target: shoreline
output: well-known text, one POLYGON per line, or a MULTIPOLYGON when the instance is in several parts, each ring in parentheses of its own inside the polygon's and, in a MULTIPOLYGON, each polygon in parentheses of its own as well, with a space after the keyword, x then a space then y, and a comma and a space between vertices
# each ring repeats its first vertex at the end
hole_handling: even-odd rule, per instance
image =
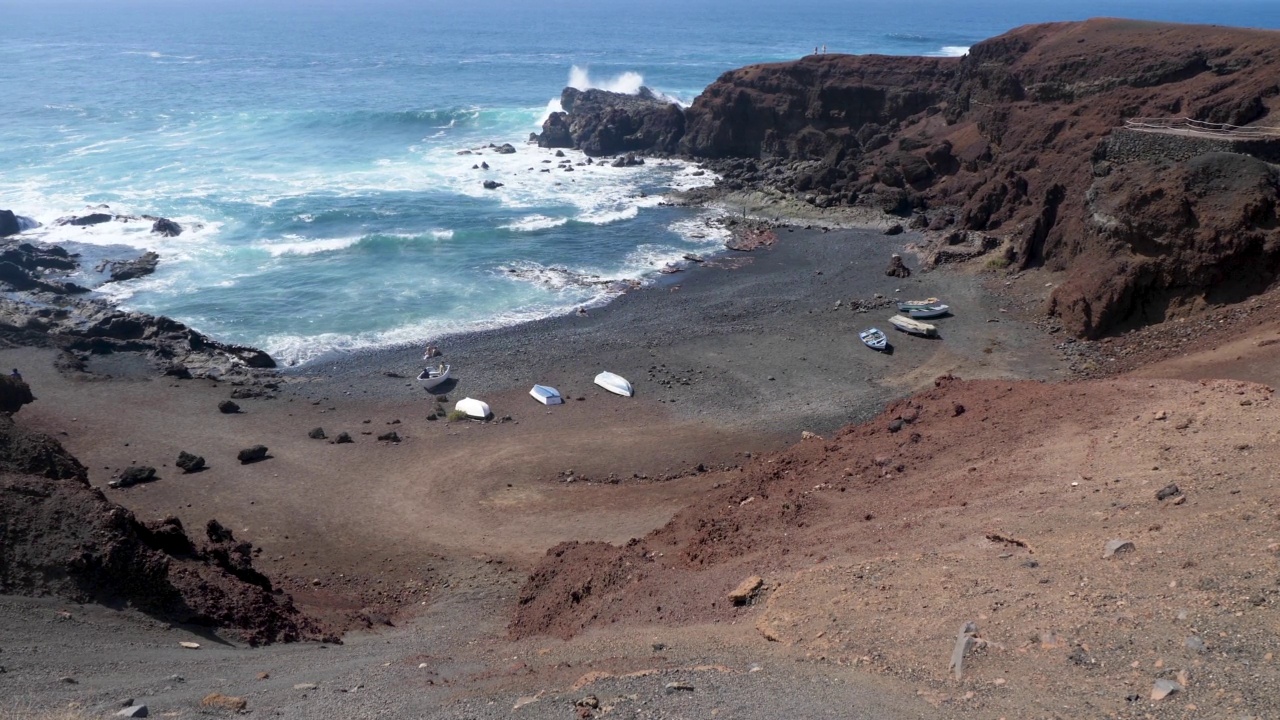
MULTIPOLYGON (((591 378, 602 369, 626 376, 636 389, 635 403, 660 403, 675 417, 771 434, 798 434, 800 430, 829 431, 875 414, 886 401, 930 382, 934 375, 958 370, 974 377, 1004 376, 1048 379, 1062 375, 1041 332, 1003 316, 975 277, 950 270, 918 272, 908 279, 889 278, 882 272, 890 256, 920 238, 914 232, 891 237, 869 229, 822 230, 779 227, 777 243, 748 252, 725 251, 685 270, 624 294, 584 315, 570 314, 442 338, 440 361, 453 365, 452 380, 438 391, 452 402, 464 396, 515 398, 535 383, 554 385, 569 399, 595 391, 591 378), (877 355, 861 345, 856 332, 872 325, 888 329, 889 306, 858 313, 851 301, 874 304, 876 294, 885 298, 938 296, 951 300, 956 315, 937 321, 944 338, 933 342, 894 333, 895 355, 877 355)), ((422 364, 420 346, 400 346, 339 354, 280 371, 288 386, 316 393, 354 392, 373 401, 425 396, 412 379, 422 364)), ((511 414, 512 406, 491 403, 496 417, 511 414)))

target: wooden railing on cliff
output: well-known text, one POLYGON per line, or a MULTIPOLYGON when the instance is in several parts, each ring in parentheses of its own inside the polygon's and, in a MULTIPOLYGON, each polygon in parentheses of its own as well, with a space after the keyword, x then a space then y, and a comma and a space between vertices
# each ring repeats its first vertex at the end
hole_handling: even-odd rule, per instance
POLYGON ((1280 128, 1263 126, 1239 126, 1222 123, 1212 123, 1185 118, 1134 118, 1125 121, 1125 128, 1133 130, 1205 136, 1227 139, 1239 140, 1280 138, 1280 128))

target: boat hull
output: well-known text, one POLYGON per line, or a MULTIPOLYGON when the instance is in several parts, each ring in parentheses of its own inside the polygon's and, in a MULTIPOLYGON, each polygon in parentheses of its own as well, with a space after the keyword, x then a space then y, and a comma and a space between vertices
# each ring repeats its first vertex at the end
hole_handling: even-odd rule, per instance
POLYGON ((921 322, 915 319, 900 315, 891 317, 889 321, 897 330, 922 337, 936 337, 936 327, 930 324, 921 322))
POLYGON ((424 389, 431 389, 441 384, 450 378, 451 366, 446 365, 441 373, 435 374, 431 374, 429 369, 425 369, 417 376, 417 380, 424 389))
POLYGON ((626 379, 611 372, 601 372, 594 379, 595 384, 612 393, 627 397, 632 397, 634 393, 632 386, 626 379))
POLYGON ((563 398, 557 389, 548 386, 536 385, 530 391, 530 395, 539 402, 545 405, 554 405, 563 404, 563 398))

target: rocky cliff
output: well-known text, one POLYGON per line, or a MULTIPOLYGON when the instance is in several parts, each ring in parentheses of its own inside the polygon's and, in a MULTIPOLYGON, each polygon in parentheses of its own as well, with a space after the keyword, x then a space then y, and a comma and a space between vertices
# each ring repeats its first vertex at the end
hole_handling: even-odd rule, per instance
POLYGON ((1093 337, 1130 325, 1158 320, 1180 306, 1231 300, 1272 285, 1280 268, 1280 238, 1275 229, 1276 180, 1268 165, 1255 160, 1257 145, 1232 153, 1172 161, 1167 157, 1108 159, 1108 137, 1132 117, 1181 117, 1237 125, 1267 125, 1279 94, 1280 34, 1264 31, 1104 19, 1023 27, 974 46, 965 58, 904 58, 828 55, 739 69, 723 75, 692 103, 680 147, 685 154, 719 163, 729 188, 773 187, 820 205, 870 204, 912 217, 914 227, 992 236, 1004 242, 1003 263, 1018 269, 1042 267, 1068 274, 1045 308, 1076 334, 1093 337))

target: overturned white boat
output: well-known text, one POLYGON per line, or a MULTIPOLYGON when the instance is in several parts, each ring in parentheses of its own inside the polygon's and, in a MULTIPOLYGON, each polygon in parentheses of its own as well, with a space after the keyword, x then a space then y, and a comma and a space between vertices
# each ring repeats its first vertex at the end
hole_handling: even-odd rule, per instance
POLYGON ((424 368, 416 378, 424 388, 429 390, 439 385, 449 378, 451 366, 446 364, 442 364, 438 366, 430 368, 424 368))
POLYGON ((545 405, 557 405, 563 403, 563 398, 558 390, 553 387, 535 384, 530 391, 530 395, 539 402, 545 405))
POLYGON ((479 419, 486 419, 490 417, 492 413, 488 404, 480 400, 469 398, 465 398, 456 402, 455 409, 464 413, 469 417, 479 419))
POLYGON ((627 397, 632 397, 634 392, 631 384, 624 378, 616 374, 606 371, 598 374, 594 380, 595 384, 613 393, 627 397))
POLYGON ((936 326, 911 318, 901 315, 895 315, 888 320, 897 329, 903 332, 924 337, 935 337, 937 333, 936 326))

